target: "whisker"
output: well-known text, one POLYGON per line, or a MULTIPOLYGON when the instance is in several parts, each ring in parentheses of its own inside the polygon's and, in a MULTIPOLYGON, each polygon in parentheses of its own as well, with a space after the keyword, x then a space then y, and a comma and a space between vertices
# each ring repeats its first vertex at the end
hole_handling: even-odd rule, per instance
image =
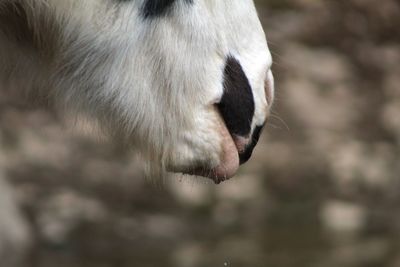
POLYGON ((274 129, 282 130, 285 128, 281 128, 283 127, 277 125, 270 122, 265 125, 268 127, 270 127, 274 129))
POLYGON ((282 118, 277 115, 271 113, 271 115, 270 113, 271 118, 275 118, 276 119, 283 124, 283 125, 286 129, 287 131, 291 131, 289 126, 282 118))

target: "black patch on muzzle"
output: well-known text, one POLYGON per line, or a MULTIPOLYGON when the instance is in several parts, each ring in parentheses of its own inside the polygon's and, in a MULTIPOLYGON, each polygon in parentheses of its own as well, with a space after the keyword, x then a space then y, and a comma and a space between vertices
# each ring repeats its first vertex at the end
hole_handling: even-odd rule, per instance
POLYGON ((217 104, 220 112, 231 135, 236 135, 245 137, 249 135, 251 131, 251 125, 255 110, 255 106, 251 87, 247 77, 242 68, 241 64, 233 57, 229 56, 226 62, 226 66, 224 72, 224 80, 223 84, 224 88, 224 93, 220 103, 217 104))
POLYGON ((183 1, 188 4, 192 4, 194 0, 146 0, 142 8, 142 13, 144 18, 153 18, 163 16, 168 13, 171 9, 174 3, 178 1, 183 1))
POLYGON ((262 130, 264 126, 257 126, 254 131, 253 134, 250 144, 246 147, 245 151, 239 154, 240 164, 243 164, 248 161, 251 157, 253 151, 258 142, 262 132, 262 130))

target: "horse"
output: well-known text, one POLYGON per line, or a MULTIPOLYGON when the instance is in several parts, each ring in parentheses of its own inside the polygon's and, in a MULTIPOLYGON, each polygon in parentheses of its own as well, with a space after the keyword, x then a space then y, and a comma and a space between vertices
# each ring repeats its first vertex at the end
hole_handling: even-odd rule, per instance
POLYGON ((31 99, 54 108, 61 114, 85 118, 95 124, 115 142, 136 150, 145 157, 154 169, 207 177, 219 183, 235 175, 240 165, 249 160, 269 114, 274 97, 274 82, 271 68, 272 60, 265 35, 252 0, 13 0, 1 0, 0 5, 0 89, 5 90, 14 90, 31 99))

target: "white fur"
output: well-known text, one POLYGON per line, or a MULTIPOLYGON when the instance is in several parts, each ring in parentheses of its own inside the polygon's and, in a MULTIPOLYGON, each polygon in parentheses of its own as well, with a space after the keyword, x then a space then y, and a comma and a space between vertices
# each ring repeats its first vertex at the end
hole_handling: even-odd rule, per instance
POLYGON ((253 89, 256 107, 253 126, 264 122, 268 111, 268 106, 264 86, 272 61, 261 25, 252 0, 195 0, 192 6, 177 0, 173 14, 161 18, 145 20, 138 14, 144 0, 134 0, 122 3, 112 0, 1 0, 0 7, 4 9, 9 3, 19 3, 25 10, 29 23, 29 29, 34 36, 33 42, 20 44, 2 32, 8 25, 0 24, 0 86, 25 90, 32 95, 43 97, 59 109, 66 112, 85 116, 96 121, 115 138, 137 148, 152 161, 159 163, 163 168, 179 171, 196 166, 211 168, 219 164, 221 155, 221 137, 217 129, 218 115, 213 106, 222 96, 222 76, 227 55, 233 55, 240 61, 253 89))

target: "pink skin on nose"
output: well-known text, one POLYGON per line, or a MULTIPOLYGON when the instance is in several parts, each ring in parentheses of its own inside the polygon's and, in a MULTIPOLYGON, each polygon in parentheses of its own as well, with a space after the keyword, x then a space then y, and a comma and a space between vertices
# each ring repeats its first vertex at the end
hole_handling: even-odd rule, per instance
POLYGON ((234 135, 233 134, 233 139, 236 146, 237 150, 239 153, 243 153, 246 149, 251 140, 251 138, 249 137, 245 137, 234 135))
POLYGON ((226 127, 225 127, 223 123, 220 127, 220 132, 223 139, 222 144, 221 160, 220 164, 213 169, 208 177, 214 180, 215 183, 219 183, 233 177, 236 173, 239 167, 239 157, 237 148, 233 140, 226 127))

